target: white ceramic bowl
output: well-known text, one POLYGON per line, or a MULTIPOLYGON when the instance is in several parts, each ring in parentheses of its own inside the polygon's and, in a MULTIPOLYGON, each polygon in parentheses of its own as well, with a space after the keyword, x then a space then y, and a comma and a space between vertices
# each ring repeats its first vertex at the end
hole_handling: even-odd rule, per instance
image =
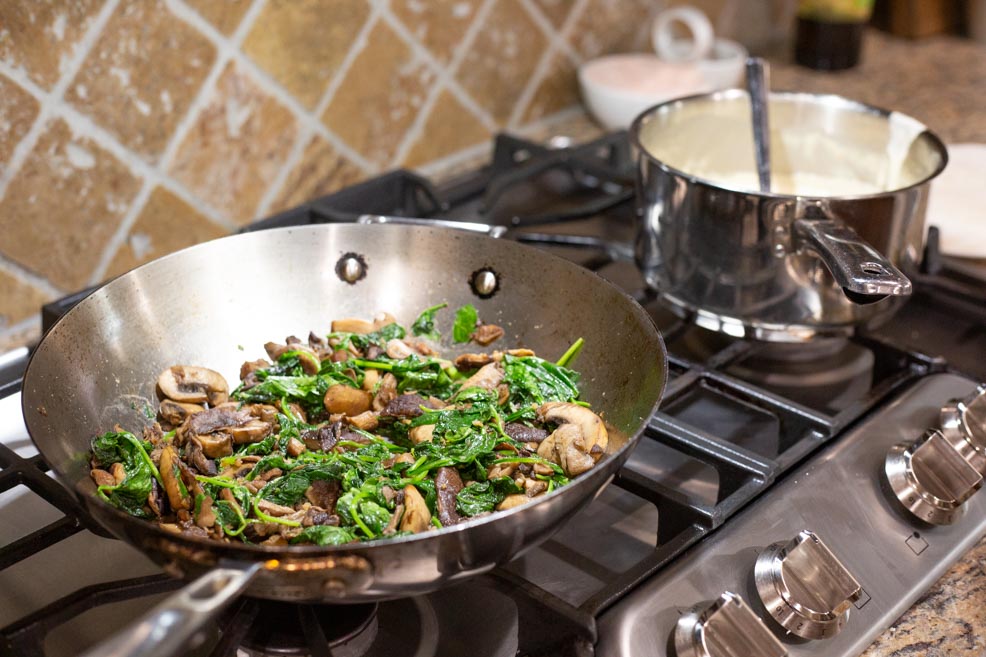
POLYGON ((583 100, 591 113, 606 129, 627 129, 637 115, 652 106, 674 98, 712 91, 703 74, 695 63, 675 63, 667 62, 652 54, 633 53, 609 55, 592 60, 579 67, 578 76, 583 100))

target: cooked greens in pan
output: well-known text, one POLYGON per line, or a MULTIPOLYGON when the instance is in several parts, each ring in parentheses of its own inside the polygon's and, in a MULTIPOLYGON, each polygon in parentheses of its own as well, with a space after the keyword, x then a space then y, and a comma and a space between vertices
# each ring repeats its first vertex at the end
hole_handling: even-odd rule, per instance
POLYGON ((524 348, 492 349, 505 332, 497 325, 480 322, 474 306, 456 310, 450 336, 455 343, 472 342, 485 349, 447 360, 437 352, 442 335, 438 328, 446 303, 425 309, 407 330, 386 313, 371 321, 345 318, 331 322, 331 333, 264 345, 269 358, 242 363, 239 385, 231 392, 223 375, 201 366, 177 365, 165 369, 156 380, 160 403, 155 423, 138 436, 118 428, 91 441, 91 475, 100 498, 130 514, 153 521, 169 531, 213 539, 274 545, 301 544, 331 545, 397 537, 452 526, 464 520, 520 506, 551 492, 594 466, 607 451, 608 432, 601 418, 579 396, 579 374, 569 367, 581 347, 581 338, 554 363, 524 348))

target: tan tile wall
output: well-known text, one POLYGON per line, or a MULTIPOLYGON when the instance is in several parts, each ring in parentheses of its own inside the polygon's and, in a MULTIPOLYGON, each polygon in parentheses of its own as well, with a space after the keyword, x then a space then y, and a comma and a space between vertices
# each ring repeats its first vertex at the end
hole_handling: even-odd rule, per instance
POLYGON ((647 19, 664 3, 643 0, 0 0, 0 350, 37 336, 39 303, 113 276, 173 250, 227 233, 250 221, 400 165, 436 172, 483 154, 496 130, 519 130, 564 117, 577 102, 575 71, 579 61, 606 52, 645 48, 647 19))

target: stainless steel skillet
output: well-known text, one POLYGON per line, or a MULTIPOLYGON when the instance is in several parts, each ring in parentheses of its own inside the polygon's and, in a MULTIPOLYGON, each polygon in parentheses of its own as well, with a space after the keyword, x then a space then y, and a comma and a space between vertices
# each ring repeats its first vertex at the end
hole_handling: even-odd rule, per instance
POLYGON ((625 460, 660 399, 667 378, 666 349, 648 314, 630 298, 596 275, 565 260, 519 244, 445 229, 391 225, 334 225, 282 229, 228 237, 181 251, 136 269, 112 281, 79 304, 51 329, 34 353, 24 379, 23 410, 31 437, 57 476, 99 524, 142 551, 176 576, 201 579, 155 610, 133 634, 120 638, 108 654, 166 654, 236 593, 279 600, 351 603, 419 594, 494 568, 546 539, 600 490, 625 460), (512 510, 408 538, 334 547, 298 546, 279 548, 213 542, 172 533, 116 510, 94 497, 87 456, 89 439, 118 423, 131 429, 150 421, 143 409, 156 407, 154 379, 163 368, 179 362, 217 369, 233 384, 241 362, 260 356, 263 342, 311 329, 326 330, 332 318, 370 316, 385 309, 407 325, 421 309, 445 300, 452 307, 473 302, 484 320, 501 325, 507 333, 501 344, 526 346, 549 358, 558 356, 579 336, 586 344, 575 365, 583 373, 582 392, 613 428, 607 455, 596 467, 543 499, 512 510), (155 634, 175 643, 150 650, 155 634))

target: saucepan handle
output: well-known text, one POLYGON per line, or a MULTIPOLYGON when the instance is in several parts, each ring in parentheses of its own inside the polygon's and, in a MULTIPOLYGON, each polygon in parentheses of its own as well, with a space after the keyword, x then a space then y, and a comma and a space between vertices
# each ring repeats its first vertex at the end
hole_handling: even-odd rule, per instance
POLYGON ((83 653, 82 657, 170 657, 183 654, 209 620, 213 619, 239 594, 243 591, 263 565, 259 562, 227 565, 214 569, 170 596, 128 627, 111 638, 83 653))
POLYGON ((416 218, 395 216, 377 215, 363 215, 357 218, 357 223, 364 224, 393 224, 416 225, 454 229, 468 232, 484 234, 494 238, 501 238, 507 231, 507 227, 482 223, 435 219, 416 218))
POLYGON ((800 217, 793 222, 793 235, 796 250, 812 252, 821 259, 849 299, 858 304, 874 303, 890 296, 905 296, 911 294, 912 285, 910 280, 882 254, 862 239, 856 232, 837 217, 823 216, 819 217, 800 217))

